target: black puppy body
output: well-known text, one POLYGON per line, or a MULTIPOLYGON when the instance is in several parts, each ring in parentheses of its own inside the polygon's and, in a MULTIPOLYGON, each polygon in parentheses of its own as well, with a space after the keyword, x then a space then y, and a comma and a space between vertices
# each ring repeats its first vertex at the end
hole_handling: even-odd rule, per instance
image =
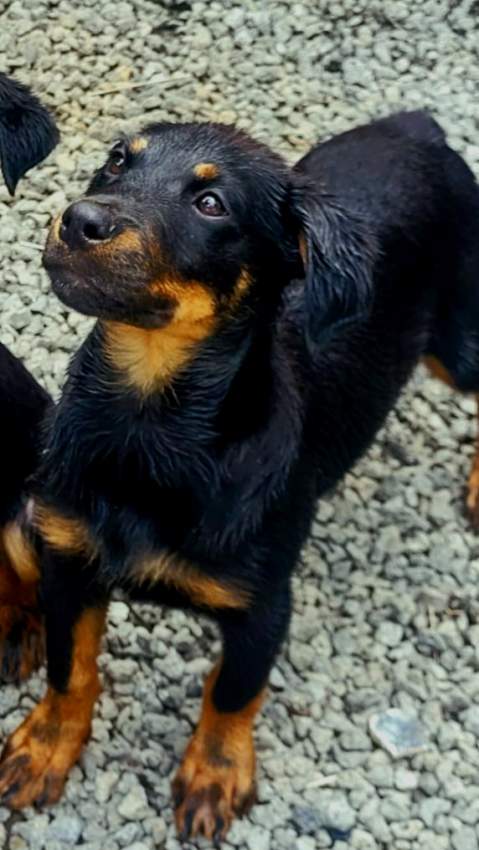
POLYGON ((41 540, 49 674, 48 695, 10 740, 0 775, 0 787, 14 806, 56 799, 87 735, 98 687, 96 659, 109 592, 117 584, 140 596, 207 611, 220 624, 224 655, 206 684, 201 719, 174 784, 177 825, 184 835, 218 835, 253 801, 255 760, 251 728, 271 666, 288 626, 290 576, 310 526, 317 496, 336 483, 368 446, 420 357, 432 354, 460 387, 479 389, 479 355, 470 328, 479 317, 477 294, 479 198, 474 178, 461 159, 446 146, 441 129, 424 114, 398 115, 343 135, 315 149, 291 171, 267 149, 230 128, 212 125, 156 126, 116 146, 89 189, 89 199, 74 203, 53 226, 45 260, 55 291, 67 304, 101 319, 72 362, 67 385, 51 425, 46 454, 35 483, 35 529, 41 540))
MULTIPOLYGON (((3 679, 13 679, 27 675, 38 661, 41 648, 41 631, 36 609, 36 591, 34 586, 38 577, 36 567, 28 566, 29 559, 25 551, 20 552, 15 544, 15 560, 19 567, 19 576, 11 567, 2 544, 3 531, 17 514, 25 495, 26 480, 37 468, 40 450, 40 425, 50 398, 20 362, 0 343, 0 431, 1 435, 0 456, 1 479, 0 496, 0 674, 3 679)), ((50 152, 58 141, 59 135, 52 118, 36 97, 23 85, 0 73, 0 165, 9 193, 13 194, 19 179, 50 152)))

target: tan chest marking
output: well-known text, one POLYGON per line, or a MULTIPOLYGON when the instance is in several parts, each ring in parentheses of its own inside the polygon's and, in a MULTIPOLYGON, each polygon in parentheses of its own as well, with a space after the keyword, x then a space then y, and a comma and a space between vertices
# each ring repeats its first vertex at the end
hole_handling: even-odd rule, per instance
POLYGON ((216 609, 220 608, 245 609, 250 605, 250 593, 243 588, 236 587, 231 583, 225 583, 204 574, 193 565, 169 553, 158 557, 147 559, 140 563, 135 570, 134 577, 140 584, 148 584, 152 586, 162 583, 183 593, 190 598, 192 603, 201 607, 216 609))
POLYGON ((105 322, 105 348, 108 359, 123 376, 127 385, 146 395, 167 385, 193 358, 198 344, 212 333, 216 320, 214 314, 215 306, 213 297, 199 284, 190 283, 180 286, 169 281, 161 281, 150 285, 151 291, 170 298, 176 303, 175 312, 170 322, 165 327, 157 329, 144 329, 116 322, 105 322))

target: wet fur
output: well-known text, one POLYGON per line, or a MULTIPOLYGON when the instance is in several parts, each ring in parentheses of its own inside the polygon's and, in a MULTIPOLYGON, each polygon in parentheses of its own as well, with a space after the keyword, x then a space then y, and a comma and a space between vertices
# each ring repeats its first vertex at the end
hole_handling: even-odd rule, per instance
MULTIPOLYGON (((183 240, 178 251, 178 279, 206 280, 214 292, 215 275, 224 275, 231 293, 242 264, 251 271, 253 282, 244 296, 206 335, 190 360, 163 386, 146 394, 125 383, 107 351, 105 324, 98 323, 72 362, 63 396, 51 419, 45 456, 32 491, 42 505, 84 524, 96 548, 90 561, 43 547, 43 596, 47 620, 50 687, 67 695, 74 649, 73 628, 85 609, 104 606, 112 588, 119 585, 138 598, 195 608, 187 588, 159 581, 152 587, 142 586, 135 571, 140 558, 171 553, 210 580, 235 589, 249 604, 244 608, 202 607, 219 623, 223 638, 223 663, 210 693, 214 710, 240 716, 259 696, 287 629, 290 612, 290 579, 320 496, 338 481, 370 444, 419 359, 428 353, 443 362, 459 388, 479 391, 479 194, 471 171, 447 145, 440 127, 423 112, 397 115, 344 134, 318 146, 290 171, 279 158, 230 128, 161 125, 151 129, 136 170, 166 168, 164 155, 155 166, 154 147, 171 138, 172 171, 191 148, 201 163, 214 162, 220 175, 241 166, 240 192, 246 200, 243 228, 251 227, 246 256, 240 254, 234 269, 222 259, 219 229, 209 267, 190 255, 196 248, 183 240)), ((171 252, 182 235, 173 227, 162 235, 171 252)), ((118 182, 114 202, 128 204, 128 194, 118 182)), ((116 310, 107 288, 101 309, 116 310)), ((103 191, 100 176, 89 191, 103 191)), ((154 315, 154 301, 148 301, 149 316, 154 315)))

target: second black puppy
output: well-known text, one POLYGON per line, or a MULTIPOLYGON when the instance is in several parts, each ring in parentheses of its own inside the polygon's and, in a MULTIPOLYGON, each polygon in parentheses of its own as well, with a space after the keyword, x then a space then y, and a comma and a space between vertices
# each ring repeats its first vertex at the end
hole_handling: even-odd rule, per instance
MULTIPOLYGON (((36 587, 38 575, 35 564, 31 583, 24 547, 21 555, 15 546, 16 571, 3 548, 3 532, 15 518, 25 496, 28 476, 36 469, 40 452, 41 421, 50 402, 49 397, 18 359, 0 343, 0 608, 0 679, 15 680, 27 676, 41 659, 43 641, 41 620, 38 615, 37 591, 36 587)), ((31 168, 47 156, 58 142, 59 134, 53 119, 45 107, 31 91, 19 82, 0 73, 0 167, 9 192, 13 195, 19 179, 31 168)))
POLYGON ((40 543, 47 636, 49 691, 9 741, 0 773, 0 790, 13 807, 56 800, 89 732, 93 705, 99 690, 96 663, 109 595, 118 585, 138 596, 209 612, 221 627, 224 654, 206 683, 201 718, 174 783, 174 802, 180 834, 218 836, 254 801, 255 761, 252 729, 272 664, 286 632, 290 613, 290 577, 313 516, 317 497, 341 478, 370 443, 419 358, 427 353, 460 389, 479 390, 479 195, 472 173, 447 146, 441 129, 425 114, 400 115, 351 132, 318 147, 292 171, 268 149, 232 128, 216 125, 156 125, 116 145, 83 199, 71 205, 53 226, 44 259, 55 291, 66 304, 100 319, 73 361, 65 390, 52 420, 46 453, 35 484, 34 532, 40 543))

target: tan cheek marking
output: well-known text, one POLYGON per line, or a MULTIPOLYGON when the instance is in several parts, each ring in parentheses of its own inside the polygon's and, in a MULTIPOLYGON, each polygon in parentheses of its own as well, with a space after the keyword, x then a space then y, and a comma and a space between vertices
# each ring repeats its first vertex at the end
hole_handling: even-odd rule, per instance
POLYGON ((107 357, 117 370, 125 375, 127 384, 145 395, 167 385, 194 357, 196 346, 211 334, 216 323, 214 298, 201 284, 193 282, 180 283, 172 279, 166 279, 150 285, 150 293, 165 297, 177 305, 174 314, 168 324, 163 328, 148 330, 121 323, 105 322, 105 346, 107 357))
POLYGON ((62 221, 63 213, 59 213, 59 214, 55 216, 51 224, 47 239, 47 246, 53 243, 60 241, 59 235, 61 222, 62 221))
POLYGON ((250 288, 252 283, 252 278, 249 272, 245 269, 243 269, 237 279, 232 295, 229 300, 229 306, 234 309, 242 300, 244 296, 250 288))
POLYGON ((3 545, 8 558, 13 569, 23 584, 29 584, 36 583, 39 579, 40 575, 37 554, 32 543, 29 538, 27 533, 20 523, 13 521, 5 526, 3 533, 3 545))
POLYGON ((189 597, 193 604, 213 609, 224 608, 243 610, 249 606, 250 600, 250 594, 246 590, 223 583, 203 574, 193 565, 170 554, 145 560, 135 569, 135 579, 141 583, 153 585, 160 583, 170 586, 184 593, 189 597))
POLYGON ((81 520, 66 517, 40 504, 35 504, 35 512, 34 523, 45 542, 53 549, 72 554, 82 554, 93 555, 96 550, 87 528, 81 520))
POLYGON ((306 239, 303 233, 300 233, 299 238, 299 252, 304 266, 306 271, 308 260, 308 252, 306 239))
POLYGON ((220 172, 219 168, 216 164, 209 162, 203 162, 196 164, 193 170, 195 175, 199 178, 204 180, 208 180, 213 179, 219 176, 220 172))
POLYGON ((102 259, 107 261, 114 258, 116 254, 144 253, 144 246, 139 231, 130 228, 122 231, 111 239, 96 243, 89 250, 94 254, 100 255, 102 259))
POLYGON ((135 137, 129 145, 129 149, 132 154, 137 154, 145 150, 148 146, 148 140, 144 137, 135 137))

